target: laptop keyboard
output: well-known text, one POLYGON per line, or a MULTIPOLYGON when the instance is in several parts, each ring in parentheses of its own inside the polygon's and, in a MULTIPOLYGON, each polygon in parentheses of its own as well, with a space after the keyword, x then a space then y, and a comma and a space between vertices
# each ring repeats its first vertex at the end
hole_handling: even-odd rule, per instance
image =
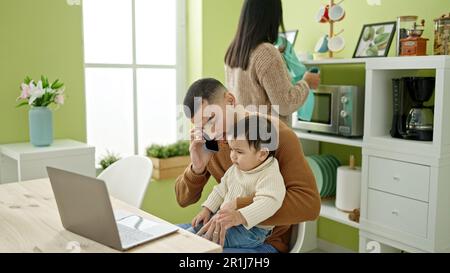
POLYGON ((121 224, 117 224, 118 229, 121 242, 123 246, 127 246, 137 244, 150 239, 154 236, 151 234, 137 230, 121 224))

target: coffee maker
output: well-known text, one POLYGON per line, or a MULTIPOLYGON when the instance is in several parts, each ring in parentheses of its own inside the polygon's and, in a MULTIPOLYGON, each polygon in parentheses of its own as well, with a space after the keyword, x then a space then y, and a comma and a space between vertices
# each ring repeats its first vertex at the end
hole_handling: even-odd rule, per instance
POLYGON ((393 79, 393 113, 392 126, 390 131, 391 137, 399 138, 423 141, 433 141, 433 120, 434 122, 433 106, 430 107, 424 106, 424 102, 427 102, 431 97, 435 88, 435 77, 405 77, 398 79, 393 79))

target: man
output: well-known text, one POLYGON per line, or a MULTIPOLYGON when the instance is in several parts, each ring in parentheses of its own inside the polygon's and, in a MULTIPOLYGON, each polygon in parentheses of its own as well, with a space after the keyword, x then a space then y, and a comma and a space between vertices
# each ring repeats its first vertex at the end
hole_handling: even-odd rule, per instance
MULTIPOLYGON (((184 99, 185 112, 195 126, 191 131, 191 140, 190 151, 191 163, 177 179, 175 187, 177 200, 180 206, 185 207, 195 203, 200 199, 203 189, 211 175, 219 182, 232 163, 230 157, 230 149, 226 140, 228 133, 234 128, 233 124, 251 113, 236 105, 235 98, 218 80, 208 78, 199 80, 191 85, 184 99), (204 148, 205 141, 203 137, 205 130, 211 138, 211 134, 218 140, 219 151, 214 153, 209 151, 204 148)), ((288 252, 292 225, 302 222, 314 220, 319 216, 320 208, 320 198, 312 172, 303 154, 302 148, 296 135, 284 122, 277 122, 279 130, 278 148, 275 153, 286 188, 286 194, 281 208, 271 217, 260 224, 276 226, 264 245, 254 249, 224 249, 224 252, 288 252)), ((228 207, 222 209, 204 225, 199 234, 217 243, 223 242, 227 229, 241 224, 245 221, 238 210, 253 203, 253 195, 236 199, 232 208, 228 207)), ((272 121, 277 120, 273 116, 272 121)))

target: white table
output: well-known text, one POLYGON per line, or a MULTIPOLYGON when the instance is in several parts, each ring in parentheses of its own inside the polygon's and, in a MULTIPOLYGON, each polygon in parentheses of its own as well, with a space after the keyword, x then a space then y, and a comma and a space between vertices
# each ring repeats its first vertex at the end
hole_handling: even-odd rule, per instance
POLYGON ((68 139, 61 140, 55 140, 51 146, 47 147, 35 147, 30 143, 17 143, 0 145, 0 184, 21 181, 43 178, 48 177, 46 169, 46 165, 67 170, 90 176, 95 176, 96 172, 95 167, 95 147, 83 143, 68 139))
MULTIPOLYGON (((48 179, 35 180, 0 185, 0 253, 6 252, 23 253, 66 253, 73 252, 106 253, 118 251, 64 229, 61 222, 56 202, 48 179)), ((222 252, 221 246, 180 228, 174 233, 131 249, 125 252, 138 253, 166 253, 170 252, 181 253, 207 253, 222 252)), ((162 219, 131 206, 117 199, 110 197, 113 208, 127 211, 154 221, 168 223, 162 219)))

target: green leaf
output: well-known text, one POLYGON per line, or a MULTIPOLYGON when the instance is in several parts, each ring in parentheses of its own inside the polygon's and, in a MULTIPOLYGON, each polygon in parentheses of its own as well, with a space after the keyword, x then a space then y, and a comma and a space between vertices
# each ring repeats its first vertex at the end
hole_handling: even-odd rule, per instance
POLYGON ((373 39, 375 34, 375 29, 372 27, 368 27, 364 30, 363 35, 363 39, 364 41, 368 41, 373 39))
POLYGON ((25 101, 20 103, 15 107, 17 108, 27 105, 29 104, 27 103, 29 102, 25 101))
POLYGON ((51 85, 51 88, 54 89, 55 89, 54 87, 57 83, 58 85, 59 79, 56 79, 51 85))
POLYGON ((59 82, 59 83, 52 85, 51 88, 55 90, 59 89, 64 86, 64 83, 59 82))
POLYGON ((379 49, 377 45, 374 45, 372 46, 365 50, 367 51, 366 52, 367 56, 371 57, 378 56, 378 53, 379 49))
POLYGON ((35 99, 34 103, 33 101, 33 106, 39 107, 42 106, 42 97, 40 98, 35 99))
POLYGON ((384 33, 385 32, 385 28, 386 27, 382 26, 378 28, 376 32, 376 34, 379 34, 377 35, 384 33))
POLYGON ((43 76, 42 74, 41 79, 43 87, 44 88, 48 88, 49 86, 48 78, 43 76))
POLYGON ((147 156, 157 158, 166 158, 178 156, 182 156, 189 155, 189 148, 190 142, 188 141, 179 141, 175 143, 167 145, 161 145, 153 144, 147 148, 147 156))
POLYGON ((53 103, 54 103, 55 97, 56 97, 56 93, 50 94, 51 93, 46 93, 47 97, 46 97, 44 102, 43 105, 44 106, 46 107, 53 103))
POLYGON ((24 78, 24 83, 28 85, 29 85, 32 80, 29 76, 26 76, 25 80, 24 78))
POLYGON ((388 33, 383 33, 381 34, 376 36, 374 40, 374 43, 378 45, 378 44, 382 44, 388 41, 389 39, 390 34, 388 33))
POLYGON ((101 165, 103 170, 104 170, 110 166, 112 164, 117 161, 121 159, 119 155, 113 153, 108 151, 106 156, 105 156, 101 159, 100 164, 101 165))

